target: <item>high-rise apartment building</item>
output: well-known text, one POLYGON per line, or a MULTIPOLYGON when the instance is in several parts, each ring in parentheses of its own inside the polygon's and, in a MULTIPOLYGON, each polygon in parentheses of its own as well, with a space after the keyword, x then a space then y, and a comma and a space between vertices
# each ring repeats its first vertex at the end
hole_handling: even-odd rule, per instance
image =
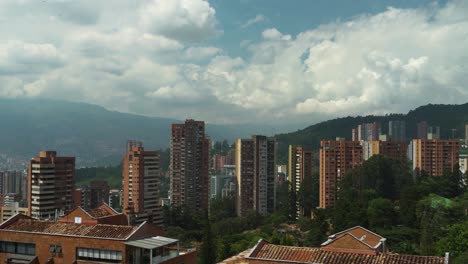
POLYGON ((145 221, 158 225, 162 225, 162 211, 159 205, 159 197, 160 157, 159 152, 153 151, 145 151, 143 147, 135 147, 124 156, 123 161, 123 213, 128 215, 130 224, 139 224, 145 221))
POLYGON ((276 192, 275 179, 276 174, 275 153, 276 143, 274 139, 259 135, 255 135, 250 139, 236 139, 236 179, 237 183, 236 206, 236 211, 238 216, 243 216, 248 212, 253 210, 261 214, 273 213, 275 208, 276 201, 275 192, 276 192))
POLYGON ((375 122, 373 123, 369 123, 358 125, 358 127, 354 129, 352 129, 352 141, 368 141, 379 140, 379 135, 381 134, 381 130, 380 123, 375 122))
POLYGON ((422 121, 418 123, 417 124, 417 139, 427 139, 428 127, 428 123, 426 121, 422 121))
POLYGON ((337 198, 337 190, 340 180, 345 176, 346 172, 357 166, 361 165, 363 161, 363 151, 362 147, 358 141, 350 141, 340 140, 334 141, 326 140, 320 142, 320 189, 319 206, 322 208, 326 208, 333 207, 337 198))
MULTIPOLYGON (((100 206, 104 203, 108 204, 109 200, 109 196, 110 188, 106 180, 95 180, 95 181, 91 181, 89 186, 90 196, 90 209, 98 208, 100 206)), ((159 176, 158 179, 159 181, 159 176)))
POLYGON ((436 139, 441 139, 440 131, 440 127, 438 126, 429 126, 427 130, 427 139, 431 140, 436 139))
POLYGON ((459 160, 459 140, 431 140, 413 139, 413 169, 416 174, 423 173, 423 172, 430 176, 442 176, 445 170, 453 171, 454 166, 459 160))
POLYGON ((133 148, 138 147, 143 147, 143 143, 142 141, 134 140, 127 140, 126 149, 125 153, 126 153, 130 152, 133 148))
POLYGON ((75 177, 75 157, 58 157, 56 151, 41 151, 38 157, 33 158, 29 163, 28 172, 28 210, 31 216, 38 219, 55 219, 59 214, 71 211, 74 207, 72 195, 74 191, 75 177))
POLYGON ((389 137, 391 141, 395 141, 404 142, 406 141, 406 122, 404 121, 389 121, 388 134, 389 137))
POLYGON ((189 119, 183 124, 173 124, 171 134, 170 180, 170 193, 171 205, 180 207, 184 207, 190 210, 208 209, 209 193, 209 140, 205 135, 205 123, 202 121, 196 121, 189 119))
POLYGON ((288 152, 288 179, 291 185, 291 192, 292 196, 295 201, 291 201, 294 203, 297 210, 296 213, 296 217, 297 219, 300 215, 304 216, 304 209, 300 206, 298 197, 299 191, 304 183, 312 184, 313 151, 300 146, 294 146, 290 145, 288 152))
POLYGON ((364 141, 362 145, 363 147, 363 160, 367 160, 374 155, 381 155, 391 159, 398 160, 402 162, 407 162, 407 156, 408 146, 405 142, 393 141, 364 141))

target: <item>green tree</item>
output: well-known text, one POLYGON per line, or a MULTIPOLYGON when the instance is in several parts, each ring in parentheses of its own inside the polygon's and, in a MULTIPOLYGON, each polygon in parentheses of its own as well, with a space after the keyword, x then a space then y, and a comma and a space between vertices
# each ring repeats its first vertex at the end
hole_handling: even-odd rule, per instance
POLYGON ((451 225, 445 230, 447 234, 436 243, 436 247, 438 255, 442 255, 446 252, 450 253, 452 259, 451 263, 466 263, 466 262, 468 255, 468 220, 458 224, 451 225))
POLYGON ((382 198, 378 198, 370 201, 367 210, 367 215, 370 227, 375 229, 376 228, 383 228, 390 227, 395 223, 395 218, 394 206, 391 200, 382 198))
POLYGON ((200 250, 200 252, 199 263, 204 264, 211 264, 216 263, 216 245, 214 237, 211 228, 211 222, 208 215, 208 211, 205 214, 205 223, 203 235, 202 244, 200 250))

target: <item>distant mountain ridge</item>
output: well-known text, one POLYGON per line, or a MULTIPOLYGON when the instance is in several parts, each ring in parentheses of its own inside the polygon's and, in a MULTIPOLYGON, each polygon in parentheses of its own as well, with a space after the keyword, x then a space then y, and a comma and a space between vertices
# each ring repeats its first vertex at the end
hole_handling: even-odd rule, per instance
MULTIPOLYGON (((24 158, 28 159, 37 155, 39 151, 44 149, 57 150, 60 155, 71 155, 77 157, 77 164, 83 166, 90 166, 116 164, 122 156, 127 139, 133 139, 142 140, 147 149, 163 149, 169 146, 171 124, 183 122, 175 119, 156 117, 150 117, 107 110, 103 107, 91 104, 71 102, 47 99, 10 99, 0 98, 0 154, 6 154, 10 157, 24 158)), ((249 125, 227 125, 207 124, 207 134, 214 140, 228 139, 231 143, 237 137, 248 137, 252 134, 259 133, 271 135, 280 132, 280 128, 273 126, 249 125)))
POLYGON ((458 105, 429 104, 410 111, 406 114, 391 114, 383 116, 367 116, 347 117, 339 118, 318 123, 295 132, 289 133, 279 134, 275 136, 278 143, 278 157, 279 162, 286 162, 286 157, 287 147, 289 144, 306 146, 311 148, 318 149, 321 140, 333 140, 337 137, 342 137, 351 140, 351 130, 361 123, 380 122, 382 126, 382 134, 388 134, 388 121, 395 120, 401 120, 406 121, 406 126, 407 138, 414 138, 417 132, 416 125, 418 122, 427 121, 429 126, 441 126, 441 138, 450 138, 452 135, 452 129, 456 129, 455 134, 455 138, 464 138, 464 125, 468 123, 468 103, 458 105))

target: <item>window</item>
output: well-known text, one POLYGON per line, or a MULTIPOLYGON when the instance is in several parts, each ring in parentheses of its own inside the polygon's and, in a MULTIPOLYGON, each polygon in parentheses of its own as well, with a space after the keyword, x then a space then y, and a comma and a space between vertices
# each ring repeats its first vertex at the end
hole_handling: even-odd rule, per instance
POLYGON ((81 224, 82 222, 82 218, 80 217, 75 217, 74 219, 74 223, 77 224, 81 224))
POLYGON ((122 260, 122 252, 120 251, 106 250, 95 249, 83 248, 77 248, 77 259, 80 260, 86 260, 103 262, 112 263, 120 263, 122 260))
POLYGON ((25 243, 18 243, 14 242, 0 241, 0 253, 9 253, 18 254, 31 255, 35 255, 35 244, 25 243))

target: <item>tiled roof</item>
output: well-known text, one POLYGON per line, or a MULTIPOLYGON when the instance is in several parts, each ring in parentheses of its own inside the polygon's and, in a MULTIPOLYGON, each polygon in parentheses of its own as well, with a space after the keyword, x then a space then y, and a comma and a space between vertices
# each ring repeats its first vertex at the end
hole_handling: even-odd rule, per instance
POLYGON ((356 226, 356 227, 351 228, 341 232, 335 234, 330 236, 330 240, 321 245, 328 244, 327 242, 331 242, 331 241, 346 235, 347 233, 351 234, 359 240, 363 242, 371 247, 375 248, 375 247, 379 246, 380 242, 383 237, 368 230, 360 226, 356 226))
POLYGON ((424 256, 402 255, 386 253, 375 255, 358 254, 337 252, 327 251, 323 251, 318 248, 294 247, 273 245, 261 240, 257 245, 246 254, 247 250, 238 255, 226 260, 220 263, 227 264, 252 264, 269 263, 273 262, 278 263, 312 263, 335 264, 410 264, 444 264, 445 257, 424 256))
POLYGON ((16 231, 20 232, 39 233, 57 235, 77 236, 82 237, 90 237, 106 239, 126 239, 135 231, 140 227, 138 226, 123 226, 98 224, 96 225, 85 225, 47 221, 43 221, 32 219, 18 219, 18 220, 4 227, 2 230, 16 231))
POLYGON ((108 210, 106 210, 103 208, 100 207, 86 211, 88 214, 94 218, 100 218, 113 215, 115 214, 111 214, 108 210))

